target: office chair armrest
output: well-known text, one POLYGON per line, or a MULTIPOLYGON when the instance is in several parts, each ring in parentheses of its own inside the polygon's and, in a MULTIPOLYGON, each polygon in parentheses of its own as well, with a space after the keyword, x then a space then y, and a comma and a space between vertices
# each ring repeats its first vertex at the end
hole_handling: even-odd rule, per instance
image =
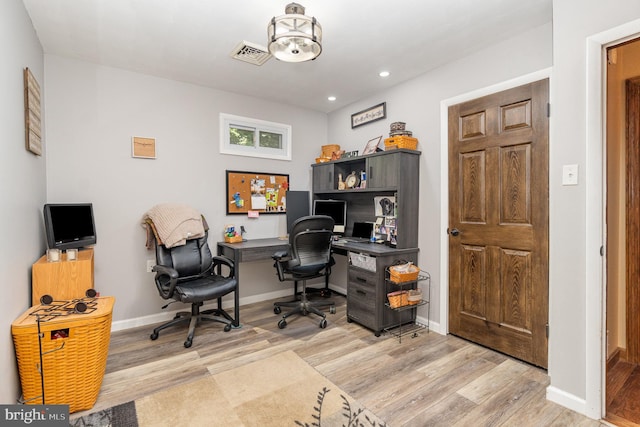
POLYGON ((218 255, 219 256, 214 256, 212 257, 213 265, 214 267, 224 265, 228 267, 229 269, 229 273, 226 277, 228 278, 233 277, 235 277, 235 265, 234 261, 226 257, 218 255))
POLYGON ((278 251, 272 255, 272 259, 276 260, 277 261, 281 261, 283 258, 288 257, 288 251, 278 251))
POLYGON ((172 297, 175 287, 177 283, 178 276, 178 272, 174 269, 161 265, 155 265, 151 270, 156 273, 155 279, 156 285, 158 289, 160 294, 164 299, 168 299, 172 297))

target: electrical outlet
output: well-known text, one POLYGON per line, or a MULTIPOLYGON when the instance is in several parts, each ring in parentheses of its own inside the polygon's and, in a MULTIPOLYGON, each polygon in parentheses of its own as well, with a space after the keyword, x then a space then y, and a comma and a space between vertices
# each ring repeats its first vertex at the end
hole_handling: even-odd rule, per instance
POLYGON ((147 260, 147 264, 146 269, 148 273, 154 272, 152 270, 155 265, 155 260, 147 260))

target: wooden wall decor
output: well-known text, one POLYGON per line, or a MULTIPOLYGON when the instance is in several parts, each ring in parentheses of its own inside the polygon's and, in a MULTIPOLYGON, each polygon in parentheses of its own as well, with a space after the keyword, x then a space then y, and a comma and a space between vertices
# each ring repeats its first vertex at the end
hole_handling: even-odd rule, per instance
POLYGON ((132 137, 132 157, 139 158, 156 159, 156 143, 155 138, 132 137))
POLYGON ((286 192, 289 187, 289 174, 276 174, 226 170, 226 214, 246 214, 250 211, 254 211, 269 214, 277 214, 286 212, 286 192))
POLYGON ((40 86, 31 72, 28 68, 24 68, 24 89, 25 111, 25 139, 26 149, 37 155, 42 155, 41 112, 40 86))

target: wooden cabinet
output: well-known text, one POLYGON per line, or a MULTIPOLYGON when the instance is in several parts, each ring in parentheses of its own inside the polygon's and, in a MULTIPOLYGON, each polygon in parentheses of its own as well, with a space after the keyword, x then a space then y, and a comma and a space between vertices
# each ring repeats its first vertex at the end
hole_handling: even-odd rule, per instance
POLYGON ((66 253, 62 254, 62 260, 57 262, 48 262, 46 255, 41 257, 32 267, 32 305, 36 305, 40 304, 40 298, 44 295, 48 295, 52 296, 54 300, 66 300, 84 297, 87 290, 94 287, 94 268, 93 249, 86 249, 78 252, 78 259, 73 261, 67 261, 66 257, 66 253))

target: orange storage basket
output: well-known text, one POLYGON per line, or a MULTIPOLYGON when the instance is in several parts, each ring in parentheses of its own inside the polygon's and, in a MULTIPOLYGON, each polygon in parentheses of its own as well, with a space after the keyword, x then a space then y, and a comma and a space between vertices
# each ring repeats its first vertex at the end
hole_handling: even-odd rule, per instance
POLYGON ((391 282, 397 283, 401 283, 413 281, 417 280, 420 270, 417 266, 411 265, 407 271, 401 271, 397 268, 400 266, 393 266, 389 267, 389 278, 391 282))
POLYGON ((398 308, 409 304, 408 299, 408 292, 404 290, 400 290, 402 291, 398 291, 392 292, 387 294, 390 308, 398 308))
POLYGON ((244 241, 241 235, 236 235, 231 237, 227 236, 224 236, 224 239, 226 243, 236 243, 244 241))
MULTIPOLYGON (((110 336, 114 297, 95 298, 95 311, 75 314, 61 315, 46 321, 50 316, 42 317, 40 324, 42 351, 42 370, 44 378, 44 403, 69 405, 70 413, 92 408, 98 397, 106 366, 110 336)), ((12 323, 12 332, 24 400, 27 404, 42 404, 42 381, 40 373, 40 349, 37 318, 33 313, 49 307, 39 305, 31 308, 12 323)))
POLYGON ((417 149, 418 140, 415 138, 407 136, 397 136, 393 137, 387 138, 384 141, 386 150, 399 148, 398 149, 404 148, 413 150, 417 149))

